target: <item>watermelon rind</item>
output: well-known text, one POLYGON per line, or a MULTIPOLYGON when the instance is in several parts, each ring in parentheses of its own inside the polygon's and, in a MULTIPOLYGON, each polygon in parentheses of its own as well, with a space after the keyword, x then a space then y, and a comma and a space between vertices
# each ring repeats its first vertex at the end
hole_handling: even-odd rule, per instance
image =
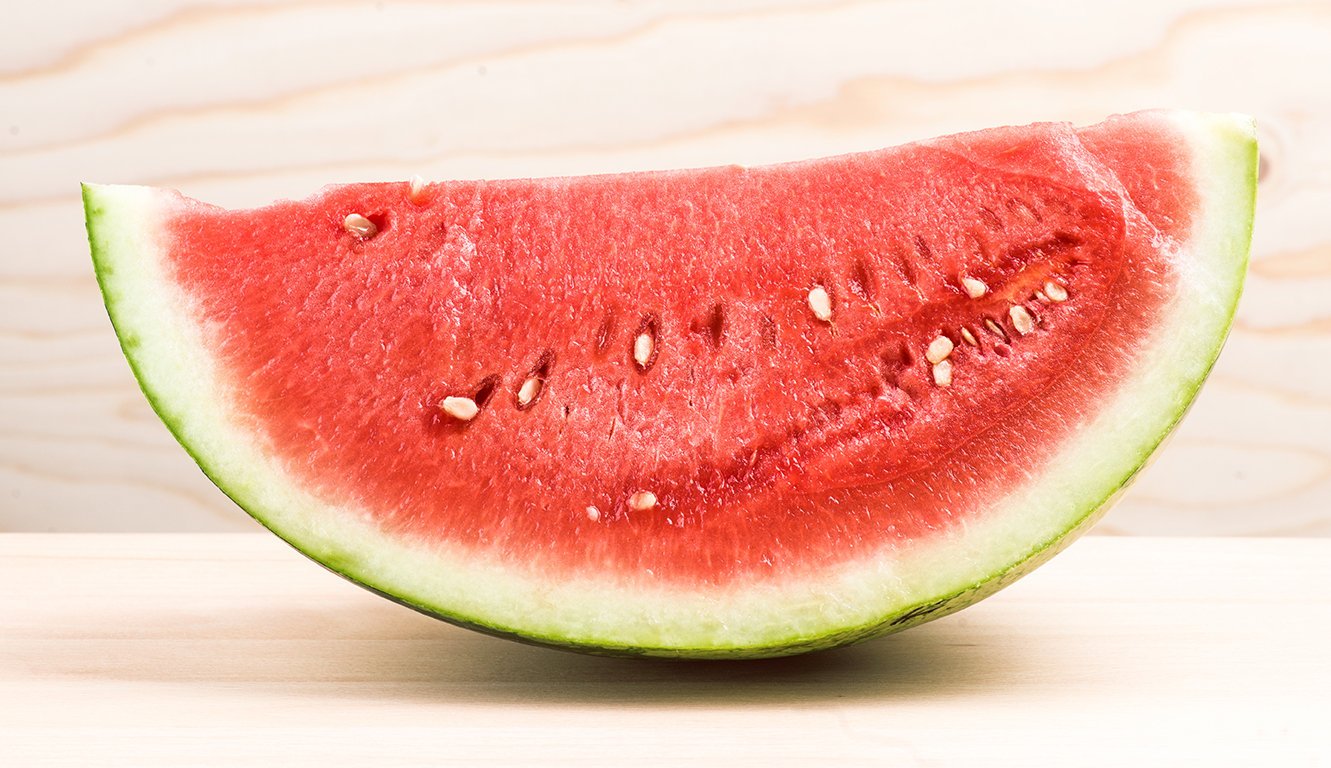
POLYGON ((1160 112, 1154 119, 1169 121, 1192 153, 1193 178, 1199 200, 1190 235, 1173 255, 1178 280, 1158 322, 1139 343, 1130 373, 1104 406, 1023 483, 992 504, 988 512, 946 532, 827 568, 813 576, 757 579, 692 590, 639 577, 618 579, 586 577, 551 580, 511 562, 444 544, 411 542, 385 532, 365 510, 328 505, 261 450, 244 421, 228 410, 216 362, 192 314, 191 301, 167 276, 160 222, 184 199, 172 191, 146 187, 84 184, 83 193, 89 238, 99 286, 126 359, 153 409, 212 481, 258 521, 318 563, 376 592, 451 622, 515 639, 597 653, 703 658, 780 656, 830 647, 907 628, 961 609, 1008 585, 1059 551, 1097 521, 1183 417, 1222 350, 1242 290, 1253 223, 1257 160, 1254 122, 1242 115, 1160 112))

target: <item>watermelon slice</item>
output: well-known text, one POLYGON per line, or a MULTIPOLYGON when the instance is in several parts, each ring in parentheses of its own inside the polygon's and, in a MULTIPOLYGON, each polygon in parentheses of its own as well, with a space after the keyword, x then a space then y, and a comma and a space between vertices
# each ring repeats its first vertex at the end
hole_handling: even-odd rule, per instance
POLYGON ((860 154, 790 164, 529 180, 331 186, 308 200, 230 212, 155 188, 85 185, 89 240, 105 300, 125 353, 153 408, 216 484, 260 522, 328 569, 419 610, 490 633, 594 652, 702 657, 779 655, 832 646, 916 625, 978 601, 1040 564, 1095 521, 1181 418, 1220 351, 1240 293, 1252 228, 1256 159, 1253 123, 1242 116, 1147 111, 1080 128, 1055 123, 993 129, 860 154))

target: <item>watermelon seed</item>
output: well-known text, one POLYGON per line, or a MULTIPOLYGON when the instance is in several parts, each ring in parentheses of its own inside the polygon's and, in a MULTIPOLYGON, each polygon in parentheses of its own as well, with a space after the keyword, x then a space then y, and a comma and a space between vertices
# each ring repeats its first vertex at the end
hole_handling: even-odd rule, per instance
POLYGON ((365 239, 371 238, 378 233, 378 227, 370 219, 359 213, 351 213, 344 219, 343 226, 346 231, 365 239))
POLYGON ((628 501, 628 506, 634 511, 642 512, 653 509, 657 503, 657 497, 651 491, 640 491, 633 494, 628 501))
POLYGON ((1049 303, 1049 299, 1042 290, 1038 290, 1032 295, 1035 299, 1042 303, 1049 303))
POLYGON ((420 203, 424 202, 425 180, 419 175, 413 175, 410 181, 409 199, 414 203, 420 203))
POLYGON ((479 412, 479 408, 476 402, 470 398, 458 396, 447 396, 440 402, 439 406, 445 413, 454 418, 463 421, 471 421, 479 412))
POLYGON ((979 298, 983 296, 987 293, 988 289, 987 285, 982 281, 978 279, 970 277, 964 277, 961 279, 962 287, 970 298, 979 298))
POLYGON ((1022 305, 1013 305, 1009 311, 1009 316, 1015 329, 1019 334, 1024 335, 1028 334, 1034 330, 1035 324, 1034 319, 1028 310, 1022 305))
POLYGON ((832 304, 830 295, 824 287, 820 286, 815 286, 809 293, 807 299, 808 304, 815 317, 822 322, 830 322, 832 318, 832 304))
POLYGON ((633 361, 642 373, 646 373, 653 365, 658 355, 657 344, 657 321, 655 316, 649 315, 642 319, 635 337, 632 352, 633 361))
POLYGON ((926 350, 925 356, 927 361, 932 364, 936 365, 946 360, 952 352, 954 348, 954 344, 951 339, 944 335, 939 335, 931 341, 926 350))
POLYGON ((654 352, 654 341, 649 333, 643 332, 636 338, 633 353, 635 361, 639 367, 645 369, 654 352))
POLYGON ((1059 283, 1052 281, 1046 281, 1043 287, 1043 292, 1051 302, 1062 302, 1067 300, 1068 294, 1065 288, 1059 283))
POLYGON ((517 394, 517 405, 520 410, 524 410, 532 404, 542 389, 542 384, 541 380, 535 377, 528 377, 522 384, 517 394))
POLYGON ((984 323, 986 328, 995 335, 1006 341, 1007 339, 1007 334, 1000 326, 991 319, 985 318, 984 323))
POLYGON ((595 506, 588 505, 585 510, 585 513, 588 518, 593 521, 598 521, 601 516, 600 510, 595 506))
POLYGON ((960 330, 960 334, 964 341, 971 346, 978 347, 978 343, 976 339, 969 329, 962 327, 960 330))
POLYGON ((932 370, 933 378, 936 385, 942 387, 949 387, 952 383, 952 363, 945 359, 939 361, 933 365, 932 370))
POLYGON ((549 376, 554 360, 554 351, 546 348, 542 353, 533 367, 524 379, 516 394, 516 405, 519 410, 525 410, 532 406, 543 390, 545 381, 549 376))

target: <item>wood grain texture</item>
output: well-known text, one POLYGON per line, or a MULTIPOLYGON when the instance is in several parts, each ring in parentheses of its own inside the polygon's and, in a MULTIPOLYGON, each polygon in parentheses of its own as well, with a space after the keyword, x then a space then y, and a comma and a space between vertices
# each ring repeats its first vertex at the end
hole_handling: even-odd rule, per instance
POLYGON ((697 663, 604 659, 519 645, 447 626, 353 587, 263 534, 0 534, 0 764, 8 766, 305 765, 679 765, 691 760, 728 765, 1154 765, 1327 765, 1331 758, 1324 707, 1331 671, 1324 638, 1331 630, 1331 542, 1324 539, 1090 538, 1004 592, 963 612, 896 636, 806 657, 758 662, 697 663))
POLYGON ((97 295, 83 234, 78 181, 166 184, 222 205, 257 205, 278 197, 300 197, 330 181, 556 174, 782 160, 870 148, 963 129, 1047 119, 1095 122, 1110 113, 1159 106, 1248 112, 1259 118, 1264 165, 1252 272, 1236 327, 1212 382, 1166 452, 1098 530, 1108 534, 1331 534, 1331 181, 1331 4, 1199 1, 1042 4, 769 0, 554 4, 516 0, 449 3, 333 0, 83 2, 52 0, 7 8, 0 57, 0 360, 0 530, 249 530, 250 522, 207 483, 148 410, 122 360, 97 295))

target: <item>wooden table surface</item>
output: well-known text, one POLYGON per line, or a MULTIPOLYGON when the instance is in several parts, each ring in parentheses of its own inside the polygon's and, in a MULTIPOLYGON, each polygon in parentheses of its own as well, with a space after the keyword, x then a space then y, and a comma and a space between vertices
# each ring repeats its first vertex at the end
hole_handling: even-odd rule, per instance
POLYGON ((1250 113, 1258 119, 1264 161, 1252 269, 1233 335, 1210 383, 1175 439, 1099 531, 1151 535, 1331 535, 1331 125, 1331 3, 1251 0, 1072 0, 1055 4, 921 0, 695 0, 555 3, 382 0, 46 0, 6 4, 0 31, 0 454, 0 531, 247 531, 252 524, 206 481, 153 416, 132 380, 100 303, 85 239, 78 182, 164 184, 214 203, 239 206, 304 195, 333 181, 542 175, 785 160, 877 147, 948 132, 1039 120, 1097 121, 1114 112, 1164 106, 1250 113))
POLYGON ((1327 703, 1331 693, 1331 541, 1320 539, 1087 538, 1017 585, 970 609, 908 632, 843 649, 784 660, 698 663, 605 659, 519 645, 451 627, 370 594, 322 570, 267 534, 0 534, 0 766, 178 766, 595 765, 810 765, 1106 765, 1331 766, 1327 703))

